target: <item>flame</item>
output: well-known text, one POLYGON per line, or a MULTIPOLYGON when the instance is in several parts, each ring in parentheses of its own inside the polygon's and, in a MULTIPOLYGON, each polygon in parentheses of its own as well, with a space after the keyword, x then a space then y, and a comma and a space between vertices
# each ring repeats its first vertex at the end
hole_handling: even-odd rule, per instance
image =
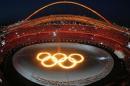
POLYGON ((51 68, 57 65, 62 68, 65 69, 70 69, 76 67, 76 65, 83 62, 84 60, 84 56, 80 54, 76 53, 73 53, 67 56, 66 54, 62 53, 56 53, 52 55, 51 53, 47 52, 41 52, 37 54, 36 58, 39 62, 40 61, 42 66, 47 68, 51 68), (66 63, 67 61, 71 63, 71 65, 65 65, 65 61, 66 63))

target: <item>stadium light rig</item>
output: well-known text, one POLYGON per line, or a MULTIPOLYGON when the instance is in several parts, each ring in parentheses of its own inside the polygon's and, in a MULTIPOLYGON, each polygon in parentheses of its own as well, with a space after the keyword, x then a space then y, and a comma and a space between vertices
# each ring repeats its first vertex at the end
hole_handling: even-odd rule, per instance
POLYGON ((78 86, 93 85, 97 86, 97 85, 101 86, 103 83, 108 84, 113 81, 117 79, 116 76, 123 76, 123 74, 130 73, 130 47, 129 49, 130 44, 129 40, 130 34, 129 30, 116 25, 114 25, 110 22, 104 17, 94 10, 89 7, 82 4, 76 2, 66 1, 59 1, 47 5, 37 10, 29 16, 23 21, 9 26, 5 29, 3 29, 0 35, 0 42, 1 40, 0 49, 0 63, 3 67, 3 71, 4 75, 1 79, 2 84, 9 84, 12 86, 25 86, 26 83, 29 86, 41 86, 45 85, 54 86, 78 86), (90 11, 100 17, 103 20, 99 20, 85 16, 67 14, 46 16, 34 19, 30 19, 38 13, 47 8, 54 5, 58 5, 59 4, 71 4, 75 5, 80 6, 90 11), (15 74, 17 76, 11 76, 15 74), (61 67, 57 68, 56 66, 61 67))

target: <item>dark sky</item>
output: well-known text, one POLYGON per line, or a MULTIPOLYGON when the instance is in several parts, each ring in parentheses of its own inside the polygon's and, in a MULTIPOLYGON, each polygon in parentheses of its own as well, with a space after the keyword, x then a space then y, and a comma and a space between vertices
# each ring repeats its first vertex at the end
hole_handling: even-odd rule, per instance
MULTIPOLYGON (((62 1, 60 0, 0 0, 0 25, 6 25, 11 24, 24 19, 30 14, 36 10, 37 9, 48 3, 56 1, 62 1)), ((114 23, 118 24, 122 26, 125 26, 130 28, 130 1, 128 0, 71 0, 69 1, 74 1, 82 3, 94 9, 100 13, 104 16, 109 20, 114 23)), ((47 14, 48 13, 53 14, 54 12, 54 6, 53 9, 48 10, 47 9, 45 13, 47 14)), ((65 9, 64 8, 65 8, 69 9, 68 8, 64 6, 62 6, 62 8, 55 8, 58 9, 64 9, 64 10, 61 11, 67 12, 69 11, 65 9)), ((72 13, 75 14, 75 13, 76 12, 72 13)), ((72 10, 71 12, 73 12, 72 10)), ((43 15, 44 17, 44 14, 43 15)))

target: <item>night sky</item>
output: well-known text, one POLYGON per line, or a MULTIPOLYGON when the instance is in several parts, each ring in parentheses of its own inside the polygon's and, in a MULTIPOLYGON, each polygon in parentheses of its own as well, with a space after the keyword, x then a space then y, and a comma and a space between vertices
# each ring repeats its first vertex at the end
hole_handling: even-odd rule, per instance
MULTIPOLYGON (((128 0, 68 0, 70 1, 74 1, 79 2, 88 6, 100 13, 110 21, 113 23, 130 28, 130 1, 128 0)), ((37 9, 45 5, 46 4, 57 1, 62 1, 60 0, 0 0, 0 25, 7 25, 12 24, 18 21, 25 19, 26 17, 37 9)), ((73 10, 75 9, 70 9, 71 11, 69 12, 67 6, 71 8, 72 7, 71 6, 65 5, 66 6, 60 5, 62 6, 56 7, 58 8, 53 7, 47 10, 44 11, 42 15, 43 16, 51 14, 56 14, 55 9, 59 11, 59 8, 61 13, 63 12, 73 14, 77 13, 76 12, 82 15, 83 14, 82 12, 72 11, 73 10), (61 10, 62 8, 62 12, 61 10)), ((87 15, 87 13, 83 11, 84 13, 85 14, 87 15)), ((74 6, 73 5, 72 8, 74 8, 74 6)), ((78 6, 77 9, 79 8, 78 6)))

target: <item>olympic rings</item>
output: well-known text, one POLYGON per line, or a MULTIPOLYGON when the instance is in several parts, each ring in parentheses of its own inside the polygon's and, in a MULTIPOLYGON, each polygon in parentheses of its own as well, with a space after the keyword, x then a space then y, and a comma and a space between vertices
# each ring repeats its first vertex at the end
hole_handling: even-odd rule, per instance
POLYGON ((68 56, 66 54, 62 53, 56 53, 52 55, 48 52, 41 52, 37 54, 36 59, 41 62, 41 65, 45 67, 49 68, 53 67, 57 65, 62 68, 66 69, 70 69, 73 68, 78 64, 84 61, 84 57, 80 54, 76 53, 73 53, 68 56), (65 62, 68 61, 72 64, 68 66, 69 65, 65 65, 65 62), (49 62, 50 60, 51 62, 52 63, 49 62), (48 62, 50 63, 47 63, 48 62))

